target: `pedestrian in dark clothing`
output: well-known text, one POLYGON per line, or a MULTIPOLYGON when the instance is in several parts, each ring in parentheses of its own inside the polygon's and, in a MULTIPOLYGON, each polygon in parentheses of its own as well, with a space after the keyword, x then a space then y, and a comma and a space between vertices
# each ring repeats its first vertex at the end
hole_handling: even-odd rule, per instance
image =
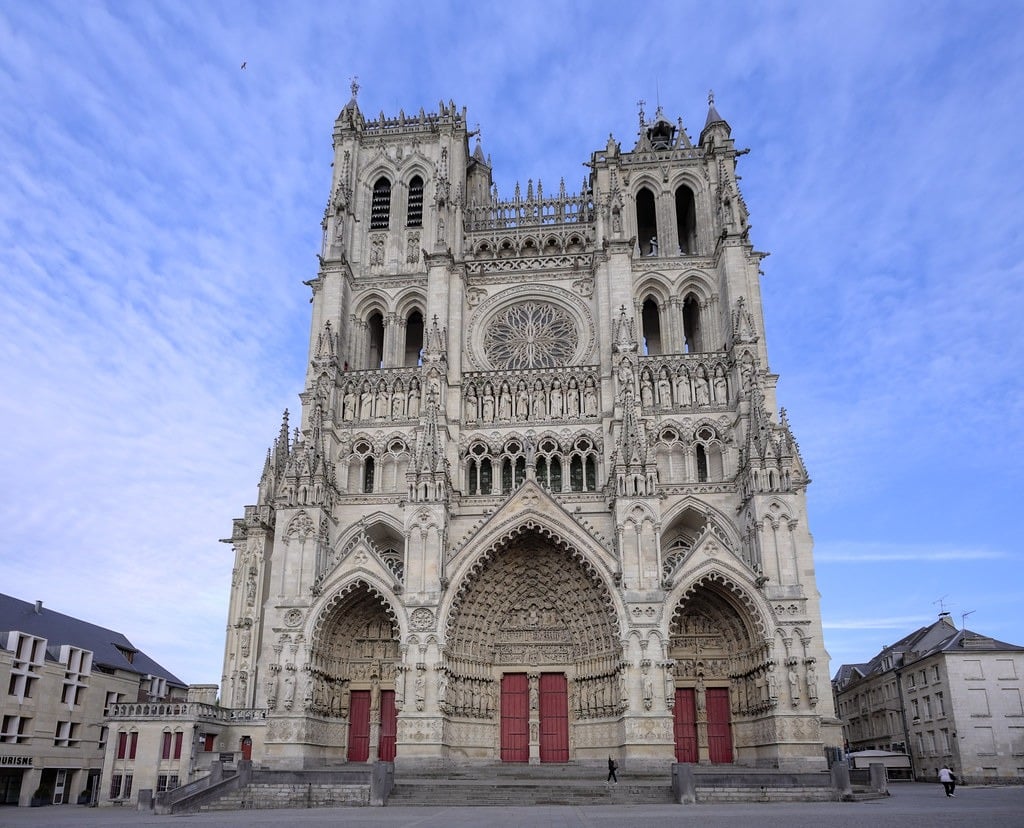
POLYGON ((616 772, 618 766, 614 759, 609 756, 608 761, 608 773, 607 782, 618 782, 616 772))

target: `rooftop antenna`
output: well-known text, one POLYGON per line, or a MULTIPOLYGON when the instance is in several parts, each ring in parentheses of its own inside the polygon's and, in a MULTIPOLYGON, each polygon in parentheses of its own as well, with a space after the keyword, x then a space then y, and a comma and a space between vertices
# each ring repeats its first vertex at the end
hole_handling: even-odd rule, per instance
POLYGON ((976 611, 972 610, 961 613, 961 631, 965 630, 965 625, 966 617, 974 613, 976 611))
POLYGON ((939 617, 945 617, 950 614, 945 608, 945 600, 948 596, 948 594, 941 596, 938 600, 932 602, 934 606, 934 604, 938 604, 940 608, 939 617))

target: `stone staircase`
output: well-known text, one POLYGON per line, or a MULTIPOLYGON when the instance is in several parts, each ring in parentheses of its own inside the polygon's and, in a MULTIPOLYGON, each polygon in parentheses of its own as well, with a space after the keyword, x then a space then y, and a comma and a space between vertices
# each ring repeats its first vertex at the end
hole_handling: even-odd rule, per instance
POLYGON ((463 768, 397 773, 394 786, 388 799, 388 805, 423 806, 500 806, 636 804, 671 804, 673 800, 670 773, 618 770, 619 784, 605 783, 607 771, 604 766, 569 764, 556 765, 490 764, 463 768))

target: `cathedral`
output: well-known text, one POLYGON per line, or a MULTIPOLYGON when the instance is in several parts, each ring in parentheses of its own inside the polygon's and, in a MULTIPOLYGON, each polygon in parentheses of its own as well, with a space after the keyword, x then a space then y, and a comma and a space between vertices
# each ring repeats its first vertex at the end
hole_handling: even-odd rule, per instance
POLYGON ((299 415, 287 413, 267 455, 255 502, 232 526, 234 558, 221 702, 227 708, 266 710, 252 754, 268 767, 307 768, 327 763, 394 761, 397 769, 480 763, 598 763, 610 755, 651 767, 690 762, 801 769, 825 768, 827 749, 842 744, 829 684, 806 507, 807 473, 776 392, 768 360, 759 283, 761 253, 754 249, 735 167, 741 154, 712 99, 697 142, 659 106, 652 120, 640 109, 637 139, 627 150, 612 137, 591 155, 579 191, 533 183, 500 197, 479 137, 453 102, 428 112, 364 116, 353 93, 334 123, 332 173, 317 275, 306 283, 313 297, 309 357, 299 415))

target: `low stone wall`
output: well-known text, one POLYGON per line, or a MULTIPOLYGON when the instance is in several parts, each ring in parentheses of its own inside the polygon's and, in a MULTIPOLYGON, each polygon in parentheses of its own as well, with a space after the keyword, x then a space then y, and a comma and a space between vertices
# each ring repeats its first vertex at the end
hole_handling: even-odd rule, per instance
MULTIPOLYGON (((711 768, 679 763, 672 766, 672 787, 675 800, 681 804, 746 801, 753 802, 831 801, 850 799, 853 795, 848 768, 841 764, 834 765, 829 772, 798 772, 718 766, 711 768)), ((879 795, 886 795, 886 782, 884 768, 880 765, 873 765, 870 772, 870 790, 879 795)))
POLYGON ((290 808, 310 808, 356 806, 370 806, 370 785, 353 785, 324 782, 314 783, 261 783, 253 782, 239 790, 225 795, 215 802, 203 806, 200 811, 290 808))

